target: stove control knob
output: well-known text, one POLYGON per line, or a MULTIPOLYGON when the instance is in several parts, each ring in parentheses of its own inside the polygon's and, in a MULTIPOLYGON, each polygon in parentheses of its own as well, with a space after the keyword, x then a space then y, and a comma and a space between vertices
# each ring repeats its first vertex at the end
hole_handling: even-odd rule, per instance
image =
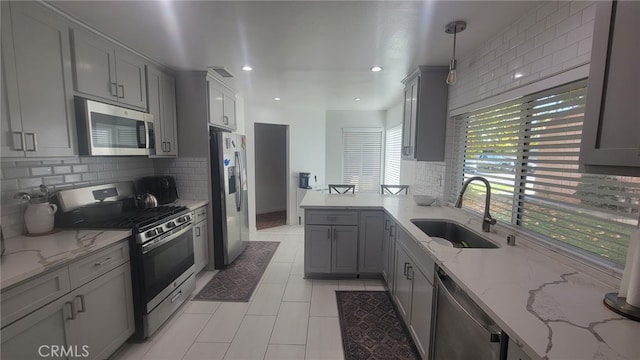
POLYGON ((156 227, 156 231, 159 236, 161 234, 165 231, 164 230, 161 226, 157 228, 156 227))
POLYGON ((179 217, 177 220, 178 223, 184 223, 186 221, 186 217, 184 215, 183 217, 179 217))
POLYGON ((176 226, 175 222, 171 221, 166 224, 167 228, 171 229, 172 228, 176 227, 176 226))
POLYGON ((157 233, 156 229, 153 229, 148 231, 144 234, 149 237, 157 235, 157 233))
POLYGON ((190 221, 192 220, 192 216, 188 214, 189 215, 185 215, 185 217, 184 215, 185 221, 190 221))

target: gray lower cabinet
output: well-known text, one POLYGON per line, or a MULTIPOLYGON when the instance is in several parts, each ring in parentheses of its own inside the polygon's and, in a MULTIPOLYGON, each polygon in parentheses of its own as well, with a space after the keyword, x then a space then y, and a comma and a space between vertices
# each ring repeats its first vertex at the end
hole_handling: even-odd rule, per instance
POLYGON ((580 161, 587 172, 609 174, 636 175, 640 174, 640 105, 640 69, 637 64, 640 53, 640 42, 637 37, 640 32, 640 2, 634 1, 597 1, 593 41, 593 49, 598 51, 592 51, 589 72, 588 89, 583 128, 580 161))
POLYGON ((30 156, 40 157, 55 156, 68 156, 76 154, 75 137, 75 127, 73 119, 71 53, 68 33, 69 23, 63 18, 35 2, 11 2, 3 1, 1 5, 2 67, 2 117, 1 152, 3 157, 30 156))
POLYGON ((195 273, 198 273, 208 265, 209 255, 207 237, 207 225, 206 206, 196 209, 194 213, 194 219, 195 223, 193 229, 194 252, 195 268, 195 273))
POLYGON ((358 227, 353 225, 338 226, 322 225, 307 225, 305 228, 305 275, 312 274, 327 274, 331 273, 340 274, 356 274, 357 270, 358 244, 358 227))
POLYGON ((2 304, 14 309, 15 314, 22 314, 19 318, 13 317, 13 313, 3 313, 3 327, 1 331, 1 357, 8 359, 70 358, 105 359, 127 340, 135 332, 130 265, 128 259, 128 245, 126 241, 72 263, 68 266, 43 275, 3 292, 2 304), (64 289, 64 292, 57 292, 55 299, 44 304, 39 300, 47 289, 64 289), (125 256, 120 258, 116 254, 126 251, 125 256), (69 289, 69 283, 78 285, 69 289), (20 300, 26 305, 20 307, 20 300), (79 281, 69 281, 70 277, 79 281), (94 265, 88 268, 85 264, 94 265))
POLYGON ((72 293, 71 300, 75 303, 76 319, 72 323, 74 330, 77 330, 74 342, 80 348, 87 345, 89 354, 88 359, 105 359, 110 355, 135 332, 131 286, 130 267, 129 262, 105 274, 81 287, 72 293))
POLYGON ((385 215, 384 211, 369 210, 364 211, 360 211, 358 231, 359 231, 358 272, 361 274, 379 274, 383 271, 384 253, 383 249, 385 237, 385 223, 384 219, 385 215))
POLYGON ((435 263, 423 253, 417 244, 411 242, 407 235, 401 232, 396 245, 395 286, 393 297, 399 311, 409 329, 423 359, 428 358, 430 346, 432 317, 433 313, 433 299, 434 289, 432 281, 435 263))
POLYGON ((395 253, 395 244, 396 224, 390 216, 385 214, 384 218, 384 222, 382 264, 382 275, 387 284, 388 289, 392 294, 394 293, 395 253))

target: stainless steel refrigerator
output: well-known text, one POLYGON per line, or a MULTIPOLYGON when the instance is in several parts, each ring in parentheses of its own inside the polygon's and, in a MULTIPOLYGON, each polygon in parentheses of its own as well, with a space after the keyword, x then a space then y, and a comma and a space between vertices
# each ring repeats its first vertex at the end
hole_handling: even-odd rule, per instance
POLYGON ((211 168, 211 174, 213 221, 213 236, 214 268, 219 269, 224 268, 235 260, 246 247, 249 238, 246 157, 246 141, 245 136, 223 131, 210 127, 209 132, 211 168))

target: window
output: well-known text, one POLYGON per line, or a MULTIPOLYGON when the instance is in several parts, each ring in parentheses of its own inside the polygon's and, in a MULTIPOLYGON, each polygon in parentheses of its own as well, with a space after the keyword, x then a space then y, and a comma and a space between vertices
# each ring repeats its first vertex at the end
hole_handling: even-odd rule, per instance
POLYGON ((378 128, 343 128, 343 184, 356 184, 356 191, 365 192, 378 192, 381 184, 382 154, 382 129, 378 128))
POLYGON ((384 180, 384 184, 393 185, 400 185, 400 173, 401 155, 402 133, 402 126, 401 124, 386 130, 385 155, 384 159, 385 163, 384 180))
MULTIPOLYGON (((630 232, 637 226, 640 207, 640 177, 612 176, 580 173, 578 163, 586 89, 586 79, 487 108, 464 114, 456 118, 456 161, 458 192, 463 181, 472 176, 482 176, 488 179, 492 186, 491 212, 495 218, 553 242, 575 250, 590 257, 596 257, 618 267, 624 267, 630 232)), ((484 209, 484 187, 480 184, 471 183, 465 195, 464 206, 479 212, 484 209)))

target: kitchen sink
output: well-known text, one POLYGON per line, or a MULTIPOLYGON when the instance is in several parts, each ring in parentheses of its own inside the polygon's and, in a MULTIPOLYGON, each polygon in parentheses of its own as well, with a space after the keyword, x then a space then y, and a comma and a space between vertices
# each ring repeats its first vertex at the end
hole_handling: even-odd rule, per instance
POLYGON ((438 220, 412 219, 411 222, 417 226, 420 230, 429 236, 443 239, 451 243, 455 248, 483 248, 487 249, 499 247, 497 245, 478 234, 455 222, 446 220, 438 220))

